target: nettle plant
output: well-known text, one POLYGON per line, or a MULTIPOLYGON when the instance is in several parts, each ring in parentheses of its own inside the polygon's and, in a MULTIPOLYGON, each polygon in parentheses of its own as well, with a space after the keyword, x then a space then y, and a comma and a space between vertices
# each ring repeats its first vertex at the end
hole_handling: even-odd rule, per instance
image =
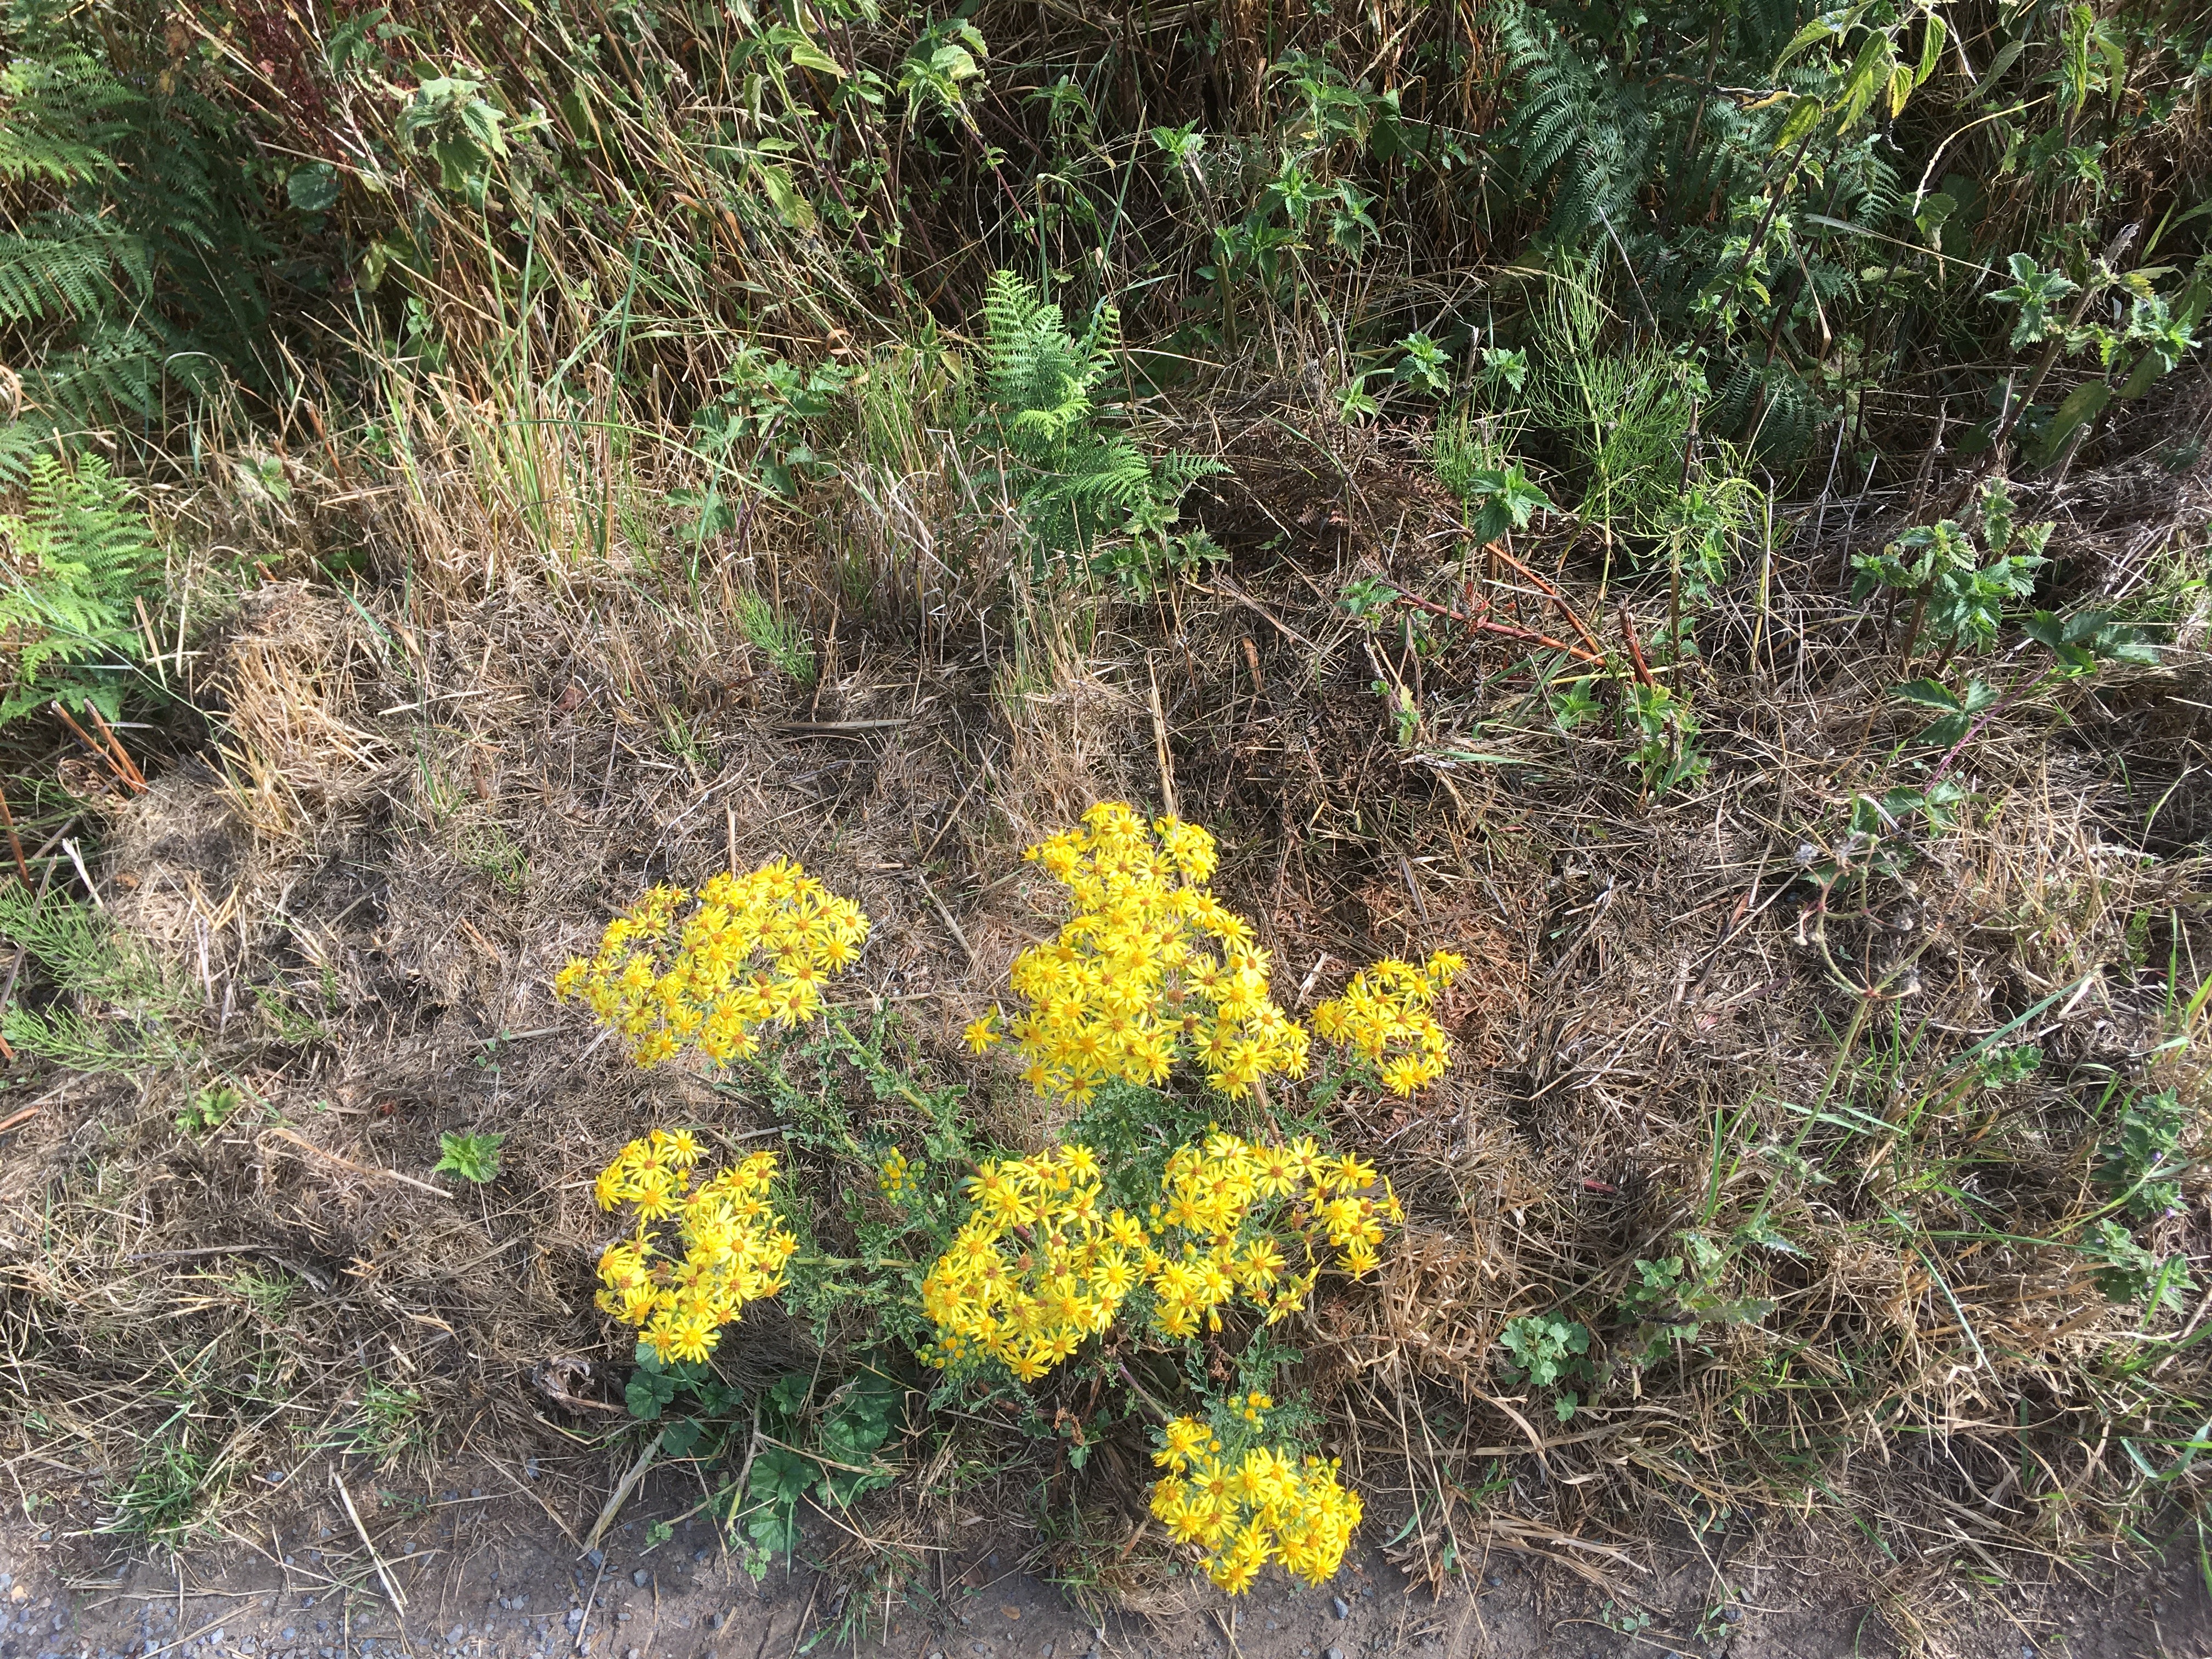
POLYGON ((826 1255, 814 1239, 823 1194, 767 1150, 706 1176, 708 1136, 659 1127, 624 1147, 598 1179, 596 1200, 632 1224, 599 1257, 598 1306, 640 1337, 629 1402, 674 1453, 744 1460, 717 1512, 766 1556, 796 1547, 801 1501, 841 1507, 890 1477, 876 1456, 901 1425, 910 1392, 971 1413, 988 1404, 1035 1433, 1063 1440, 1075 1468, 1115 1422, 1149 1418, 1158 1468, 1152 1511, 1224 1590, 1243 1593, 1271 1561, 1314 1583, 1333 1576, 1360 1518, 1360 1501, 1310 1445, 1316 1414, 1269 1391, 1295 1355, 1278 1333, 1309 1306, 1323 1276, 1374 1273, 1404 1212, 1372 1164, 1324 1146, 1321 1108, 1351 1085, 1413 1096, 1448 1068, 1451 1048, 1435 1007, 1465 963, 1452 953, 1373 964, 1301 1024, 1272 998, 1267 954, 1207 886, 1218 854, 1202 828, 1108 802, 1027 853, 1068 895, 1068 921, 1012 965, 1013 1011, 998 1006, 967 1027, 966 1047, 978 1057, 1010 1041, 1030 1088, 1074 1114, 1059 1145, 1023 1157, 983 1144, 958 1111, 959 1088, 928 1092, 823 1003, 823 981, 858 957, 868 919, 790 863, 648 893, 556 980, 647 1066, 693 1053, 711 1064, 747 1063, 788 1116, 790 1148, 860 1165, 867 1186, 842 1194, 859 1255, 826 1255), (839 1327, 857 1364, 821 1410, 809 1411, 816 1379, 797 1373, 751 1397, 714 1367, 723 1336, 750 1304, 771 1299, 839 1327), (849 1061, 883 1099, 920 1108, 927 1126, 905 1146, 878 1114, 865 1129, 786 1069, 809 1058, 849 1061))
POLYGON ((2020 622, 2022 635, 2049 652, 2002 688, 1970 672, 1954 685, 1948 676, 1956 663, 1997 643, 2008 605, 2033 595, 2052 524, 2016 525, 2015 503, 2002 477, 1982 485, 1969 523, 1949 519, 1910 530, 1879 553, 1857 556, 1855 599, 1887 589, 1892 608, 1909 601, 1901 659, 1909 665, 1926 641, 1936 642, 1940 653, 1930 673, 1893 686, 1891 696, 1936 715, 1917 736, 1920 744, 1955 751, 2008 708, 2065 682, 2088 676, 2107 663, 2157 664, 2156 649, 2136 631, 2094 610, 2067 616, 2036 609, 2020 622))

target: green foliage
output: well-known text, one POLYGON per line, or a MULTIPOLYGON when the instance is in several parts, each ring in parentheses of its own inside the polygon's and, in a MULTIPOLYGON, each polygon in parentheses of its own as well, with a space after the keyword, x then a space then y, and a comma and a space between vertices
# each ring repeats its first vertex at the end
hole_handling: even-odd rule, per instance
POLYGON ((1040 574, 1064 560, 1141 597, 1162 581, 1222 556, 1204 532, 1176 532, 1181 501, 1194 482, 1224 471, 1218 464, 1177 451, 1149 459, 1127 433, 1109 428, 1092 395, 1121 358, 1120 323, 1115 309, 1101 306, 1080 336, 1069 331, 1058 306, 1041 298, 1032 285, 1007 271, 994 276, 984 302, 990 421, 1012 460, 1011 476, 1040 574))
POLYGON ((1501 1367, 1514 1382, 1525 1382, 1532 1387, 1558 1389, 1553 1408, 1559 1421, 1571 1419, 1587 1393, 1595 1389, 1600 1378, 1589 1356, 1592 1340, 1590 1330, 1580 1322, 1551 1316, 1522 1316, 1506 1322, 1499 1340, 1511 1359, 1501 1367))
POLYGON ((0 178, 12 186, 7 226, 0 231, 0 332, 21 383, 0 437, 0 477, 21 482, 34 457, 118 422, 142 430, 161 421, 172 387, 195 399, 215 389, 224 374, 264 385, 270 316, 258 270, 270 244, 258 222, 265 209, 246 168, 234 118, 207 96, 169 74, 155 80, 118 73, 111 59, 115 32, 33 3, 9 19, 9 64, 0 74, 0 178))
POLYGON ((424 1441, 429 1431, 423 1398, 419 1389, 392 1384, 373 1376, 365 1378, 359 1393, 331 1427, 323 1443, 326 1448, 371 1459, 380 1468, 387 1468, 424 1441))
POLYGON ((1533 425, 1565 446, 1581 496, 1576 511, 1587 522, 1621 533, 1646 533, 1669 513, 1680 480, 1698 385, 1695 374, 1649 337, 1626 339, 1600 291, 1595 264, 1569 261, 1550 281, 1534 320, 1534 366, 1527 382, 1527 410, 1533 425))
POLYGON ((1723 1245, 1699 1231, 1686 1231, 1676 1236, 1677 1251, 1656 1260, 1638 1259, 1632 1264, 1637 1276, 1620 1297, 1620 1314, 1633 1325, 1621 1349, 1626 1362, 1641 1367, 1654 1364, 1680 1344, 1695 1344, 1708 1328, 1757 1323, 1771 1315, 1777 1306, 1771 1299, 1729 1297, 1723 1287, 1736 1254, 1734 1244, 1723 1245))
POLYGON ((2099 1219, 2081 1246, 2086 1259, 2093 1264, 2093 1276, 2100 1291, 2113 1303, 2143 1305, 2149 1313, 2166 1312, 2186 1314, 2197 1285, 2187 1270, 2187 1256, 2179 1254, 2161 1258, 2141 1244, 2126 1227, 2112 1218, 2099 1219))
POLYGON ((86 455, 72 471, 49 454, 32 459, 23 512, 0 516, 0 665, 8 673, 0 690, 0 726, 57 699, 76 711, 94 706, 110 720, 120 719, 123 697, 141 644, 137 605, 157 588, 161 561, 130 487, 112 476, 101 458, 86 455))
POLYGON ((764 1392, 761 1401, 763 1431, 771 1439, 755 1454, 749 1480, 731 1518, 757 1549, 769 1556, 792 1553, 799 1540, 799 1505, 808 1498, 841 1513, 866 1492, 889 1486, 892 1476, 871 1468, 876 1454, 901 1425, 908 1391, 895 1377, 872 1366, 865 1367, 832 1391, 821 1407, 810 1409, 817 1378, 809 1372, 790 1373, 764 1392))
POLYGON ((1493 541, 1510 532, 1527 529, 1537 511, 1557 512, 1553 500, 1530 481, 1518 463, 1505 467, 1478 469, 1467 478, 1462 498, 1475 509, 1471 526, 1474 537, 1484 542, 1493 541))
POLYGON ((1648 792, 1656 797, 1703 775, 1711 763, 1693 747, 1701 726, 1686 701, 1662 684, 1634 683, 1628 685, 1629 708, 1636 744, 1632 756, 1648 792))
POLYGON ((27 1006, 20 991, 0 1012, 0 1034, 13 1046, 77 1070, 128 1074, 184 1058, 191 1043, 179 1027, 191 1005, 191 994, 139 944, 113 927, 103 912, 52 891, 40 897, 14 881, 0 882, 0 938, 22 947, 63 998, 39 1009, 27 1006))
POLYGON ((452 1174, 468 1182, 481 1185, 495 1179, 500 1170, 500 1148, 506 1136, 501 1133, 441 1133, 441 1156, 433 1166, 432 1174, 452 1174))
POLYGON ((2169 1089, 2154 1092, 2131 1091, 2123 1096, 2111 1137, 2098 1146, 2093 1178, 2112 1196, 2111 1200, 2138 1220, 2148 1221, 2179 1209, 2183 1201, 2179 1179, 2188 1163, 2181 1150, 2191 1126, 2191 1115, 2175 1090, 2169 1089))
POLYGON ((737 619, 747 641, 763 653, 782 672, 802 686, 811 683, 815 676, 815 656, 811 641, 796 620, 778 611, 768 599, 748 589, 739 593, 737 602, 737 619))
POLYGON ((182 1437, 165 1437, 146 1449, 128 1477, 109 1491, 110 1511, 98 1522, 98 1532, 124 1535, 141 1544, 174 1551, 210 1522, 223 1486, 217 1463, 182 1437))
POLYGON ((197 1090, 174 1119, 179 1130, 189 1135, 204 1135, 223 1127, 248 1097, 234 1085, 225 1082, 212 1082, 197 1090))

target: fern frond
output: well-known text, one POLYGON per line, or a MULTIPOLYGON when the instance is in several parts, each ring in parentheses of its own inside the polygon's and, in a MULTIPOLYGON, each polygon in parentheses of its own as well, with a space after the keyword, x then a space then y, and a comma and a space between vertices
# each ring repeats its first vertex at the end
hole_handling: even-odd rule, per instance
POLYGON ((14 184, 35 183, 57 187, 90 183, 111 177, 117 170, 112 149, 129 112, 145 103, 143 95, 124 86, 101 64, 80 48, 66 47, 45 56, 23 56, 0 69, 0 179, 14 184))
POLYGON ((86 457, 73 472, 51 453, 29 459, 26 505, 21 514, 0 515, 0 724, 56 698, 81 706, 87 702, 117 717, 123 680, 137 654, 136 599, 159 559, 145 516, 134 507, 130 486, 113 477, 100 457, 86 457))

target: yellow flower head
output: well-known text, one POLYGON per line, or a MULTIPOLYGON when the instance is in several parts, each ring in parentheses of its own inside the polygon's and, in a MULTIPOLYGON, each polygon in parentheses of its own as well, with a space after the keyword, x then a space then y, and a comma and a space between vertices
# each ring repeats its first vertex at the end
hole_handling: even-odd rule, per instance
POLYGON ((1435 1001, 1466 967, 1463 957, 1439 951, 1420 966, 1389 958, 1358 974, 1341 996, 1316 1008, 1312 1022, 1316 1033, 1370 1064, 1387 1091, 1409 1098, 1443 1074, 1450 1063, 1449 1039, 1431 1012, 1435 1001))
POLYGON ((1011 985, 1030 1010, 1009 1026, 1028 1063, 1024 1074, 1041 1092, 1085 1103, 1105 1078, 1147 1085, 1163 1083, 1182 1059, 1196 1061, 1212 1085, 1235 1097, 1248 1095, 1267 1077, 1303 1075, 1310 1039, 1270 998, 1265 955, 1251 947, 1249 927, 1216 902, 1205 886, 1217 862, 1214 842, 1204 829, 1168 817, 1148 823, 1124 804, 1108 801, 1085 812, 1083 825, 1033 846, 1024 854, 1068 890, 1071 915, 1054 940, 1024 951, 1012 965, 1011 985))
POLYGON ((1152 1488, 1151 1510, 1177 1542, 1195 1546, 1204 1553, 1203 1566, 1215 1584, 1233 1595, 1248 1591, 1263 1567, 1273 1560, 1310 1583, 1319 1584, 1334 1575, 1361 1517, 1360 1500, 1340 1484, 1336 1464, 1310 1456, 1297 1465, 1279 1449, 1259 1443, 1224 1452, 1221 1440, 1200 1419, 1184 1417, 1168 1424, 1153 1461, 1166 1471, 1152 1488))
POLYGON ((702 1363, 714 1346, 721 1326, 736 1318, 745 1303, 780 1292, 784 1265, 797 1249, 796 1238, 781 1228, 765 1194, 777 1168, 775 1153, 761 1152, 692 1187, 690 1170, 700 1157, 696 1139, 690 1131, 656 1131, 626 1146, 596 1178, 594 1193, 603 1208, 633 1204, 641 1226, 635 1236, 609 1247, 599 1258, 598 1306, 639 1330, 642 1340, 661 1362, 702 1363), (662 1252, 658 1235, 641 1224, 673 1219, 681 1252, 662 1252))
POLYGON ((779 860, 744 876, 715 875, 696 891, 665 887, 650 889, 629 912, 608 923, 595 956, 571 960, 554 977, 556 994, 584 1002, 598 1022, 619 1034, 634 1061, 645 1067, 692 1047, 717 1064, 745 1056, 757 1046, 753 1029, 764 1024, 795 1024, 819 1012, 825 980, 855 960, 869 931, 869 921, 854 903, 833 895, 795 865, 779 860))

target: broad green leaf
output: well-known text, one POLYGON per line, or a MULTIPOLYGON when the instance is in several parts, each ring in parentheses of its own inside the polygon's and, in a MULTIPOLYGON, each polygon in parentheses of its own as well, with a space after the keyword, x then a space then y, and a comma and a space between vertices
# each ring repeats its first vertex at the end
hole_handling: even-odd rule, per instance
POLYGON ((1928 80, 1939 63, 1942 51, 1946 40, 1947 31, 1942 18, 1931 11, 1925 18, 1920 61, 1914 75, 1913 84, 1916 88, 1928 80))
POLYGON ((2102 381, 2092 381, 2078 386, 2063 400, 2046 428, 2042 441, 2045 450, 2053 454, 2076 429, 2098 416, 2111 401, 2111 388, 2102 381))
POLYGON ((817 222, 811 203, 794 187, 789 170, 777 163, 755 162, 754 170, 779 216, 792 228, 805 234, 813 231, 817 222))
POLYGON ((341 194, 341 181, 336 168, 326 162, 314 162, 294 169, 287 179, 287 194, 290 205, 301 212, 316 213, 326 211, 337 204, 341 194))
POLYGON ((1934 679, 1923 678, 1893 685, 1889 694, 1898 700, 1947 712, 1957 712, 1966 707, 1960 697, 1934 679))
POLYGON ((1808 95, 1797 98, 1778 134, 1773 148, 1778 153, 1793 147, 1818 124, 1824 113, 1824 106, 1819 98, 1808 95))
POLYGON ((800 34, 797 39, 787 41, 784 45, 787 59, 793 66, 842 79, 848 71, 836 59, 810 40, 800 34))

